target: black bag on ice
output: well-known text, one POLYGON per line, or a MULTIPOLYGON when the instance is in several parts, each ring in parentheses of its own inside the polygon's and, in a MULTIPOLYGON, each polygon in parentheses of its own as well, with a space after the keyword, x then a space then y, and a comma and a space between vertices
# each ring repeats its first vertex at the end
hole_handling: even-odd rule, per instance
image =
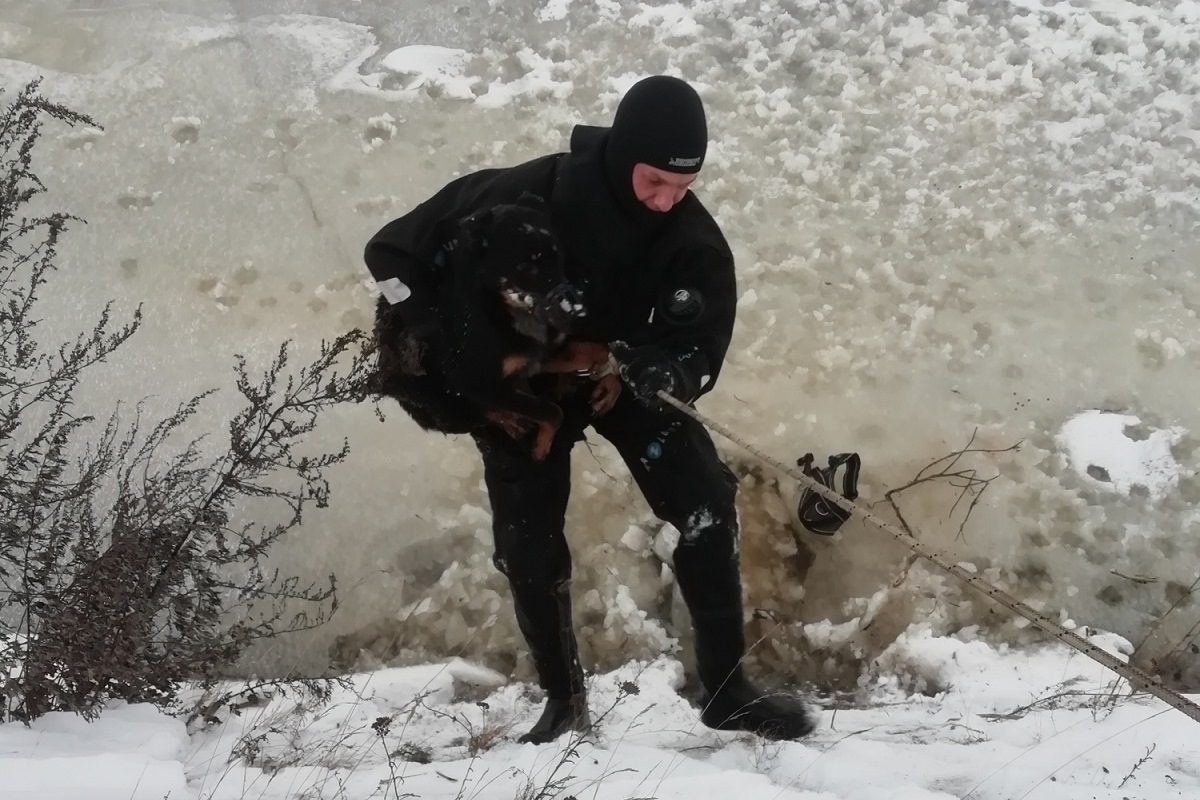
MULTIPOLYGON (((829 489, 852 501, 858 498, 857 483, 861 462, 858 453, 844 453, 830 456, 828 460, 829 466, 822 469, 813 466, 814 457, 810 452, 797 460, 797 466, 801 468, 805 475, 829 489), (835 484, 838 470, 844 465, 845 469, 840 490, 835 484)), ((833 536, 849 518, 850 513, 828 501, 810 488, 805 487, 799 501, 797 510, 798 518, 807 530, 818 535, 833 536)))

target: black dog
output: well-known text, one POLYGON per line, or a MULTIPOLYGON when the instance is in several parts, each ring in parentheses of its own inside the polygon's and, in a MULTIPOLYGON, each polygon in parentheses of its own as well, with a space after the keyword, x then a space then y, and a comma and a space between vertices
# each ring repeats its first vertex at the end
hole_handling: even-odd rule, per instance
POLYGON ((428 334, 408 331, 396 310, 381 297, 377 306, 375 332, 379 347, 378 368, 373 389, 378 394, 393 397, 422 428, 447 433, 474 433, 496 425, 517 438, 533 432, 533 456, 544 459, 563 417, 559 406, 529 390, 528 378, 539 373, 562 373, 603 368, 609 360, 606 345, 566 341, 574 323, 586 314, 576 289, 565 280, 561 255, 550 228, 549 212, 540 198, 524 195, 517 204, 499 205, 462 219, 453 240, 442 249, 441 325, 428 334))

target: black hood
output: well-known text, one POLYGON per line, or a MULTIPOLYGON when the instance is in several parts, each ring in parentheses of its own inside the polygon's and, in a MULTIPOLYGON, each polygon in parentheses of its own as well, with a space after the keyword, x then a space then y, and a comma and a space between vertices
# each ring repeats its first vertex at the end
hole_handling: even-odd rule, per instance
POLYGON ((677 209, 663 213, 651 209, 637 199, 632 182, 634 166, 640 163, 679 174, 695 174, 701 170, 706 152, 708 132, 703 104, 695 90, 683 80, 659 74, 636 82, 621 98, 611 128, 576 126, 571 136, 570 153, 560 166, 560 190, 569 216, 585 221, 595 239, 624 253, 641 249, 669 223, 677 209))
MULTIPOLYGON (((640 204, 621 203, 618 199, 620 192, 612 183, 604 160, 611 129, 579 125, 573 129, 570 152, 561 162, 553 202, 557 216, 566 224, 578 246, 603 252, 612 265, 632 265, 671 218, 671 213, 654 212, 640 204)), ((628 195, 633 198, 631 176, 626 179, 628 195)))
POLYGON ((684 81, 674 77, 659 75, 639 80, 626 92, 618 106, 605 146, 604 158, 606 174, 619 207, 634 219, 645 218, 651 224, 661 215, 638 201, 631 184, 634 165, 641 163, 672 173, 695 174, 702 168, 707 146, 707 123, 702 101, 694 89, 684 81))

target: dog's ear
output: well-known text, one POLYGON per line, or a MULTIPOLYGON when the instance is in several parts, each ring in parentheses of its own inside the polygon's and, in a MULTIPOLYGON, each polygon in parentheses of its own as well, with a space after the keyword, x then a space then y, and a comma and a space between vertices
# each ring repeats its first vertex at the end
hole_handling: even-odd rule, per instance
POLYGON ((546 210, 547 206, 545 198, 539 195, 529 191, 524 191, 517 199, 517 204, 540 211, 546 210))
POLYGON ((488 247, 486 233, 493 221, 493 209, 486 209, 474 213, 462 219, 459 225, 458 238, 460 247, 482 250, 488 247))

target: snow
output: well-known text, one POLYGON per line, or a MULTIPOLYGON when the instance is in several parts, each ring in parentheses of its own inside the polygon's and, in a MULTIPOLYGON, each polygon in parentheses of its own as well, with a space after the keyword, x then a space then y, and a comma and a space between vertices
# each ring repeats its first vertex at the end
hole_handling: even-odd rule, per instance
POLYGON ((411 45, 391 51, 381 62, 381 67, 407 81, 404 89, 413 89, 428 84, 440 86, 446 90, 450 97, 471 98, 470 81, 464 77, 463 71, 469 54, 460 49, 423 45, 411 45))
POLYGON ((568 14, 573 0, 545 0, 544 5, 538 10, 537 15, 539 20, 545 22, 563 20, 568 14))
POLYGON ((628 23, 634 28, 650 28, 658 39, 667 40, 674 38, 693 38, 703 34, 703 29, 697 22, 694 16, 686 6, 675 2, 663 5, 641 4, 641 11, 633 16, 628 23))
MULTIPOLYGON (((57 342, 115 296, 118 314, 143 304, 145 328, 85 389, 78 410, 105 417, 114 402, 151 394, 147 414, 228 380, 232 353, 265 363, 288 335, 305 345, 371 321, 375 296, 361 263, 362 243, 380 227, 460 174, 561 150, 574 123, 607 123, 623 90, 649 71, 685 76, 705 97, 712 139, 697 192, 721 223, 738 260, 739 314, 729 358, 701 409, 786 463, 801 453, 861 452, 863 502, 884 511, 883 494, 969 441, 988 450, 963 462, 990 485, 965 526, 954 486, 924 486, 903 494, 904 516, 931 548, 1039 608, 1135 644, 1142 664, 1168 656, 1200 620, 1192 585, 1200 576, 1200 309, 1194 245, 1200 232, 1200 1, 708 0, 684 3, 465 0, 451 5, 384 0, 168 0, 151 4, 0 3, 0 81, 6 89, 43 74, 45 93, 94 116, 105 130, 48 125, 41 170, 55 204, 87 220, 60 241, 64 277, 42 330, 57 342)), ((828 541, 803 536, 793 520, 797 488, 723 440, 717 445, 738 476, 743 576, 753 641, 766 637, 749 661, 762 675, 839 692, 812 741, 778 746, 702 730, 676 691, 691 640, 669 561, 681 534, 654 519, 611 447, 595 440, 576 447, 568 535, 574 560, 573 600, 583 659, 598 675, 597 709, 642 665, 641 690, 572 764, 591 796, 1170 798, 1197 794, 1195 728, 1155 703, 1073 695, 1040 705, 1014 720, 987 719, 1063 690, 1098 692, 1110 681, 942 575, 904 564, 908 552, 856 520, 828 541), (1152 743, 1152 757, 1120 785, 1152 743)), ((523 681, 532 678, 503 580, 491 563, 490 523, 478 457, 469 441, 425 434, 392 408, 383 427, 366 406, 331 417, 315 443, 351 442, 351 460, 332 477, 332 507, 309 514, 274 565, 315 578, 337 572, 342 606, 328 627, 259 649, 242 669, 264 675, 411 664, 355 678, 362 701, 342 695, 322 719, 288 721, 298 747, 267 729, 270 758, 290 763, 272 776, 227 755, 264 717, 256 711, 201 732, 130 706, 111 709, 97 727, 62 718, 2 730, 0 796, 66 798, 86 780, 87 797, 290 797, 379 796, 388 769, 368 725, 430 689, 427 705, 482 725, 482 713, 438 664, 458 654, 513 681, 487 699, 519 731, 537 712, 523 681)), ((511 735, 473 761, 464 757, 458 725, 420 708, 412 720, 448 781, 425 766, 396 762, 417 796, 514 796, 525 775, 546 780, 557 750, 516 746, 511 735)), ((235 402, 227 391, 209 407, 208 427, 223 431, 235 402)), ((1180 680, 1200 686, 1200 663, 1184 658, 1180 680)))
POLYGON ((93 724, 67 713, 53 713, 36 720, 28 729, 14 723, 0 725, 0 774, 4 775, 0 796, 6 800, 83 800, 161 800, 164 796, 181 797, 195 796, 188 788, 183 761, 189 742, 184 724, 145 704, 110 707, 93 724))
POLYGON ((1155 498, 1161 498, 1177 485, 1182 468, 1172 455, 1171 448, 1182 440, 1187 431, 1177 427, 1151 431, 1135 439, 1130 436, 1129 430, 1143 423, 1137 416, 1092 410, 1074 416, 1062 426, 1059 437, 1072 467, 1081 477, 1100 484, 1109 483, 1114 490, 1127 493, 1135 486, 1142 486, 1155 498))
POLYGON ((422 45, 412 45, 391 51, 382 61, 381 65, 392 72, 414 74, 424 79, 434 76, 460 75, 468 54, 464 51, 459 49, 422 45))
MULTIPOLYGON (((219 800, 317 798, 356 800, 395 794, 424 798, 506 798, 562 780, 550 797, 627 798, 737 797, 741 800, 932 800, 942 798, 1073 800, 1092 797, 1189 798, 1200 792, 1200 750, 1192 721, 1144 695, 1130 697, 1102 668, 1060 647, 998 648, 972 637, 940 637, 918 624, 903 634, 886 654, 889 675, 863 685, 853 702, 825 700, 817 732, 799 742, 768 742, 747 734, 711 731, 698 723, 698 712, 683 695, 684 669, 667 656, 588 677, 594 733, 538 747, 515 742, 541 710, 537 691, 462 660, 357 674, 323 706, 302 703, 294 693, 187 728, 182 721, 145 706, 114 705, 93 724, 55 713, 30 726, 0 725, 0 798, 7 800, 176 799, 219 800), (899 686, 900 678, 923 675, 924 694, 899 686)), ((1092 641, 1111 648, 1130 646, 1115 636, 1098 634, 1092 641)))

